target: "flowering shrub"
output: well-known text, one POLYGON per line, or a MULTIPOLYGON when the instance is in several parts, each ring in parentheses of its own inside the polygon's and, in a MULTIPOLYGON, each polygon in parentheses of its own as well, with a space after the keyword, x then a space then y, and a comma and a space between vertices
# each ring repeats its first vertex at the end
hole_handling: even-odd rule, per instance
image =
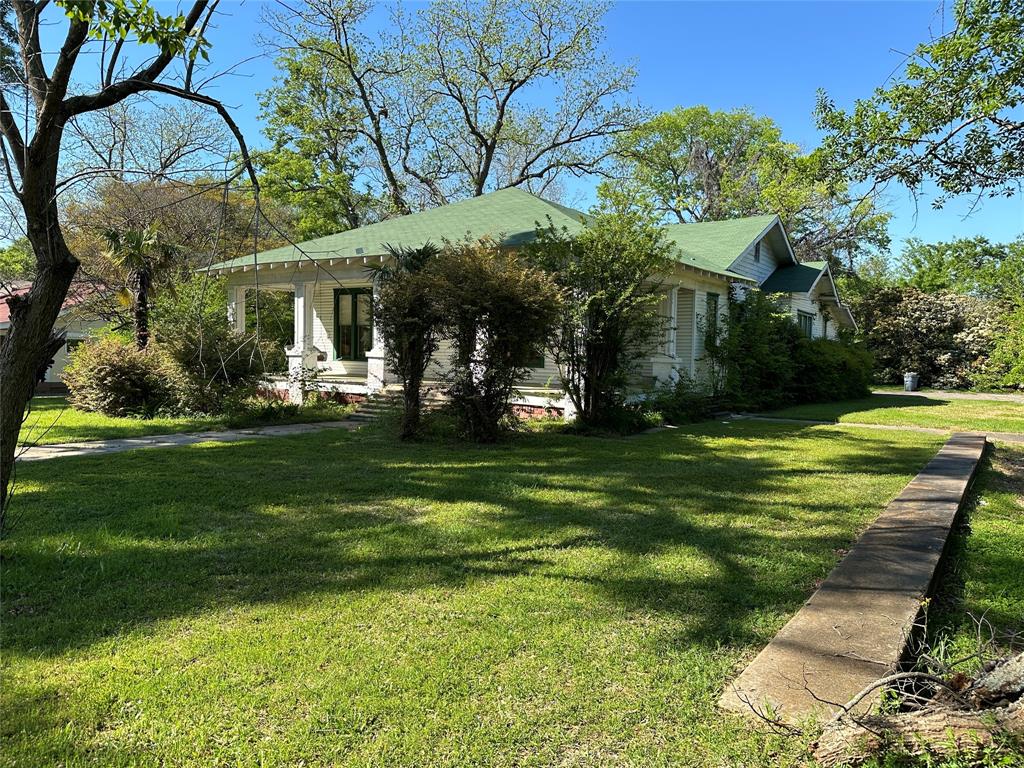
POLYGON ((918 372, 921 385, 951 388, 968 386, 984 365, 999 329, 1003 313, 997 303, 949 292, 925 293, 911 286, 882 287, 860 298, 855 308, 867 346, 874 356, 878 380, 890 383, 900 383, 905 372, 918 372))

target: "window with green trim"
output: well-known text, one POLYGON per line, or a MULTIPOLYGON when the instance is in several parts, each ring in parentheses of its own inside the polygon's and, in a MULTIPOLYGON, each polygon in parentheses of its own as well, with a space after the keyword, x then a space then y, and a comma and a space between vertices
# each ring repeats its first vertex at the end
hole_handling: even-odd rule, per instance
POLYGON ((707 332, 710 338, 715 338, 717 334, 719 319, 719 294, 715 293, 708 293, 706 296, 706 311, 707 315, 706 320, 707 332))
POLYGON ((545 362, 544 350, 541 349, 532 357, 526 363, 527 367, 534 369, 544 368, 545 362))
POLYGON ((335 359, 361 361, 366 360, 367 352, 373 347, 372 294, 370 288, 344 288, 334 290, 334 314, 335 322, 334 345, 335 359))
POLYGON ((814 315, 802 311, 798 311, 797 316, 798 325, 806 336, 809 338, 813 338, 814 319, 814 315))

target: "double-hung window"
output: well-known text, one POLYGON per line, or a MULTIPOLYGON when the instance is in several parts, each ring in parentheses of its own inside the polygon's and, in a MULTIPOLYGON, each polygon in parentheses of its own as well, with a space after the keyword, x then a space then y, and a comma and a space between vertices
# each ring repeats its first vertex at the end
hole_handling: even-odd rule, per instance
POLYGON ((719 294, 709 292, 706 296, 706 331, 710 339, 717 338, 718 325, 719 321, 719 294))
POLYGON ((798 325, 806 336, 809 338, 813 338, 814 319, 814 315, 803 311, 798 311, 797 316, 798 325))
POLYGON ((335 359, 342 360, 364 361, 373 344, 372 295, 370 288, 346 288, 334 290, 335 344, 335 359))

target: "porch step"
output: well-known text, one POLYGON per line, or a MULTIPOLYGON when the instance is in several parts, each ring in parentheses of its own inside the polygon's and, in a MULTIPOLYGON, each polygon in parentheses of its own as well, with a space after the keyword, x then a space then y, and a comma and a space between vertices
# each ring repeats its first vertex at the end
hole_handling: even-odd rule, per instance
MULTIPOLYGON (((399 414, 403 408, 401 392, 389 388, 371 396, 359 404, 354 412, 348 417, 349 421, 360 423, 370 423, 387 414, 399 414)), ((422 406, 424 411, 434 410, 440 407, 446 402, 446 398, 437 393, 429 393, 423 397, 422 406)))

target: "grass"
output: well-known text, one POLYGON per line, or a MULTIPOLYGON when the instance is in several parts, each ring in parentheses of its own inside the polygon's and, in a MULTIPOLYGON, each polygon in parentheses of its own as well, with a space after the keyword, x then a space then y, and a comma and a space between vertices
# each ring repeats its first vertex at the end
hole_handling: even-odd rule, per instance
POLYGON ((251 415, 192 417, 157 417, 149 419, 126 417, 115 417, 81 411, 71 407, 63 397, 38 397, 31 400, 31 408, 19 434, 19 444, 45 445, 72 442, 101 440, 255 426, 265 423, 275 424, 322 421, 342 418, 349 412, 345 407, 329 404, 321 404, 314 407, 305 407, 295 413, 286 413, 281 408, 262 414, 255 412, 251 415))
POLYGON ((946 399, 933 395, 873 395, 867 398, 855 400, 795 406, 772 412, 766 415, 849 423, 928 427, 949 430, 1010 432, 1024 433, 1024 403, 988 400, 946 399))
POLYGON ((491 449, 445 444, 395 445, 379 428, 25 464, 19 471, 13 533, 3 546, 2 766, 119 766, 792 765, 804 760, 806 745, 719 712, 714 704, 727 682, 795 612, 860 531, 935 452, 942 438, 925 434, 742 422, 709 423, 622 440, 539 432, 491 449))
MULTIPOLYGON (((1024 447, 997 444, 979 470, 963 530, 954 541, 933 621, 932 642, 942 646, 941 655, 953 659, 965 658, 979 651, 979 640, 992 645, 984 655, 1007 655, 1024 650, 1024 602, 1022 598, 1020 571, 1024 558, 1024 447)), ((979 659, 971 659, 967 671, 973 674, 977 669, 979 659)))

